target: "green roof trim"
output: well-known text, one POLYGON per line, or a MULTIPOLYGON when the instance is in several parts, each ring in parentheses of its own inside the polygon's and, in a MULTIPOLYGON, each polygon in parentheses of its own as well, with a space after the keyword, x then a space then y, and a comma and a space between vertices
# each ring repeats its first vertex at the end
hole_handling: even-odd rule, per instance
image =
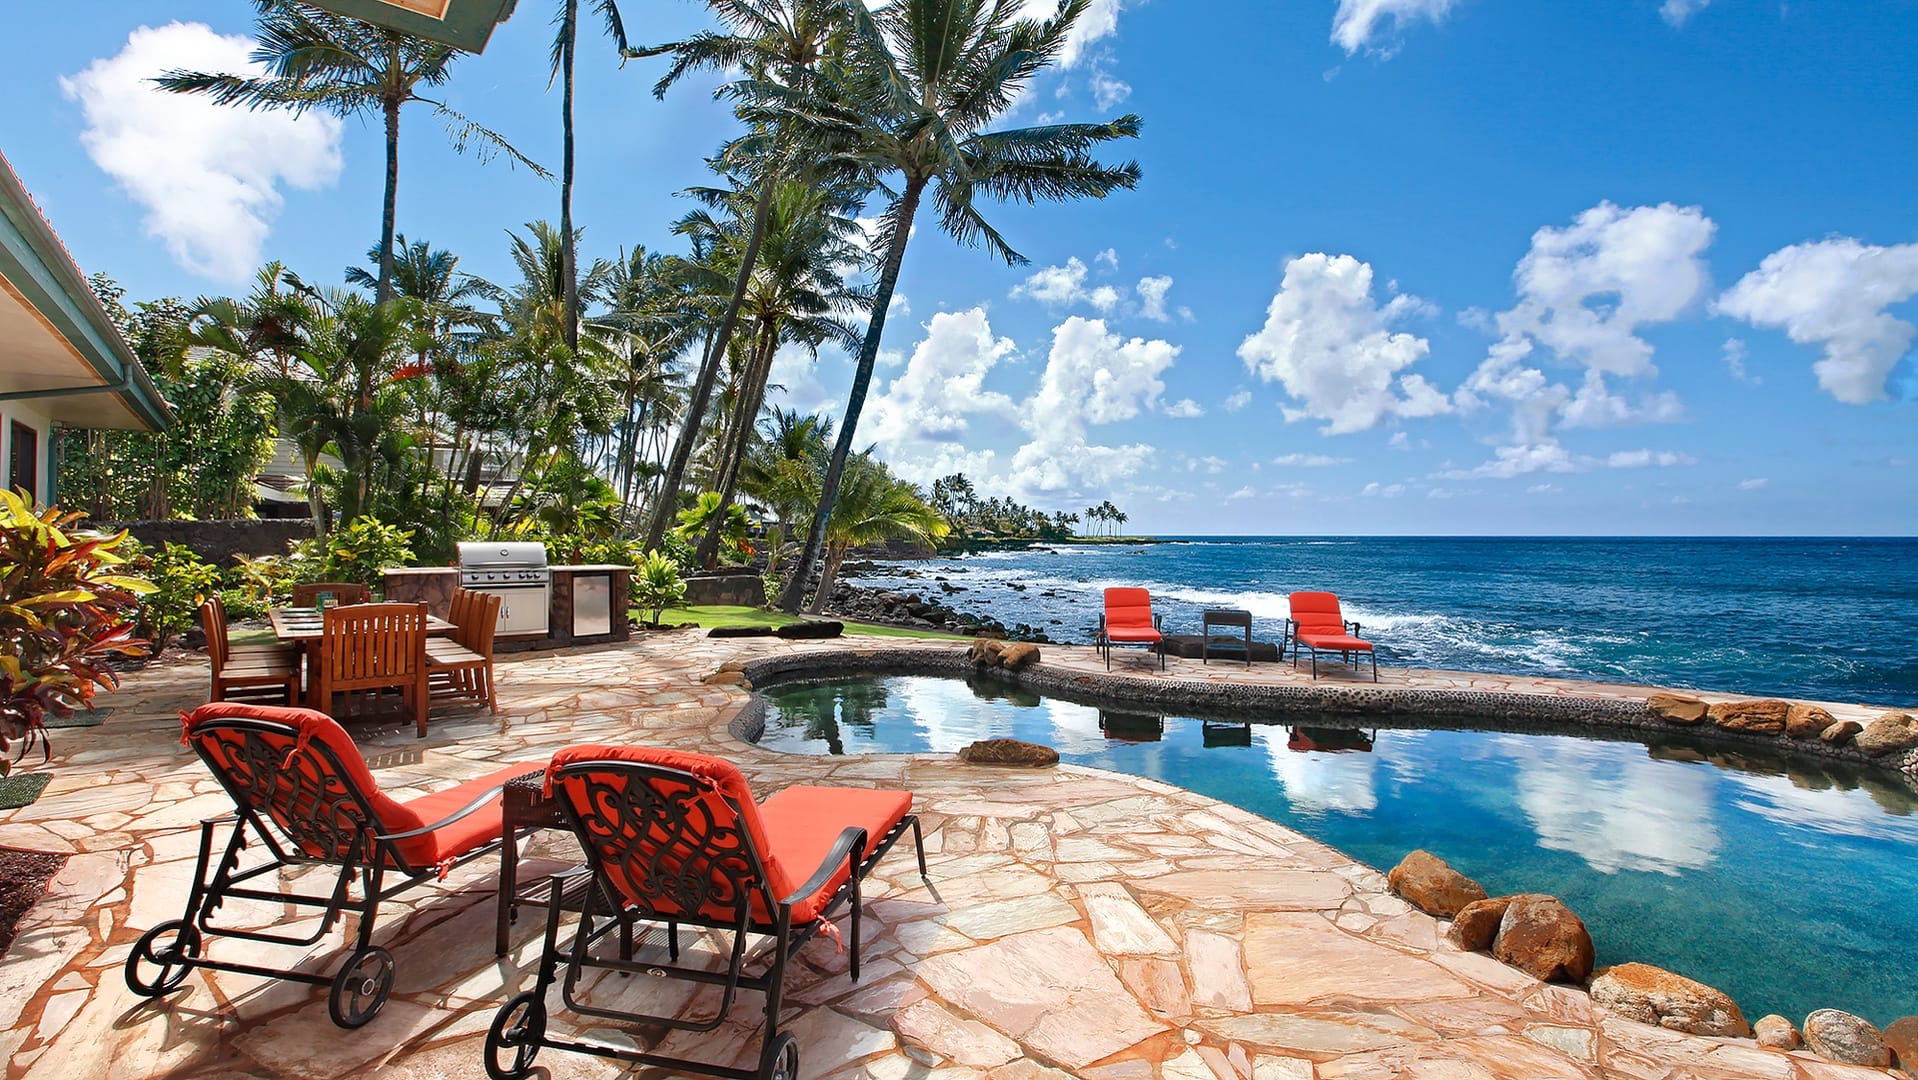
POLYGON ((511 16, 517 0, 438 0, 410 5, 396 3, 391 0, 306 0, 316 7, 478 54, 485 48, 495 27, 511 16), (434 8, 444 2, 444 15, 438 18, 411 9, 415 6, 434 8))
POLYGON ((155 431, 168 427, 173 418, 158 389, 98 300, 73 259, 19 181, 5 157, 0 154, 0 274, 76 349, 97 378, 114 391, 141 422, 155 431))

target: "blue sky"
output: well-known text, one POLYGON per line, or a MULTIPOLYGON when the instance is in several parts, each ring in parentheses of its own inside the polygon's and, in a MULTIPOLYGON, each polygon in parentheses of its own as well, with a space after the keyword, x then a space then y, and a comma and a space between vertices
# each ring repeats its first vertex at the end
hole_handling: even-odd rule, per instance
MULTIPOLYGON (((1566 5, 1500 0, 1097 0, 1062 69, 1036 82, 1010 122, 1143 115, 1142 187, 1097 204, 997 208, 988 214, 1032 264, 1010 269, 921 225, 913 239, 862 435, 914 480, 963 467, 986 492, 1071 510, 1108 497, 1131 514, 1130 529, 1164 533, 1912 533, 1918 518, 1918 372, 1910 355, 1918 305, 1918 78, 1918 6, 1675 0, 1566 5)), ((243 54, 252 7, 241 0, 94 0, 84 21, 45 4, 17 13, 0 49, 0 84, 11 107, 0 145, 85 269, 113 272, 137 298, 224 292, 261 257, 280 258, 313 280, 332 280, 377 238, 381 160, 378 130, 359 123, 220 112, 140 90, 139 76, 172 63, 218 67, 243 54)), ((673 250, 666 228, 731 121, 699 85, 653 100, 655 68, 588 46, 581 62, 579 215, 589 256, 636 244, 673 250)), ((457 252, 468 272, 506 277, 506 230, 557 212, 557 187, 524 172, 453 155, 428 111, 415 106, 403 121, 401 231, 457 252)), ((483 57, 462 60, 446 99, 550 166, 558 161, 557 98, 544 88, 549 5, 524 0, 483 57)), ((851 365, 831 355, 781 358, 785 403, 837 411, 851 365)), ((702 24, 698 4, 628 0, 635 38, 663 41, 702 24)))

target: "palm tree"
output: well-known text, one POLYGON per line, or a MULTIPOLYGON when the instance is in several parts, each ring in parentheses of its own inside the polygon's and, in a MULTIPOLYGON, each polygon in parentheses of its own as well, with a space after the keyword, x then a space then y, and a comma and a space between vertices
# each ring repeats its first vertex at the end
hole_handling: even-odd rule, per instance
MULTIPOLYGON (((740 70, 745 74, 721 91, 740 101, 739 116, 753 123, 768 99, 812 93, 815 70, 845 24, 840 0, 707 0, 707 5, 731 31, 726 33, 704 32, 667 45, 625 50, 625 55, 638 58, 672 53, 675 61, 653 90, 659 98, 679 79, 698 70, 740 70)), ((723 362, 728 353, 764 237, 778 180, 793 168, 791 140, 781 124, 756 123, 752 132, 728 145, 717 160, 726 171, 743 171, 755 177, 758 188, 737 269, 733 293, 707 347, 647 531, 646 547, 656 548, 677 505, 678 492, 723 362)))
POLYGON ((904 538, 933 543, 948 534, 950 527, 939 513, 927 504, 916 487, 896 478, 868 450, 852 457, 844 474, 845 480, 838 501, 832 505, 820 585, 812 600, 811 613, 822 612, 845 556, 853 547, 904 538))
POLYGON ((765 509, 772 525, 767 545, 767 573, 778 573, 785 536, 789 535, 793 524, 809 517, 816 505, 818 480, 824 469, 834 424, 830 418, 775 407, 741 469, 740 487, 753 502, 765 509))
MULTIPOLYGON (((562 125, 563 133, 560 232, 562 239, 562 263, 565 282, 564 311, 567 346, 577 349, 580 314, 580 294, 577 279, 576 245, 573 225, 572 204, 575 181, 575 127, 574 123, 575 63, 579 0, 562 0, 557 18, 558 30, 553 45, 548 90, 554 80, 563 80, 562 99, 562 125)), ((593 0, 593 9, 604 18, 607 32, 623 54, 629 46, 616 0, 593 0)))
POLYGON ((287 109, 298 114, 316 108, 343 118, 375 112, 382 117, 385 135, 386 169, 376 302, 384 304, 392 295, 393 253, 399 166, 398 149, 400 110, 410 102, 424 103, 446 122, 454 148, 462 153, 471 145, 483 162, 500 152, 545 178, 550 174, 512 147, 503 137, 420 91, 446 84, 458 50, 290 0, 255 0, 259 13, 255 26, 258 43, 250 58, 267 69, 265 76, 170 71, 153 81, 163 89, 178 93, 205 94, 221 105, 287 109))
POLYGON ((897 193, 880 218, 879 238, 884 254, 845 413, 800 563, 786 585, 779 607, 796 612, 812 569, 820 557, 883 335, 884 326, 918 208, 929 190, 944 230, 965 245, 979 244, 1015 266, 1025 261, 983 217, 974 202, 977 195, 1029 203, 1101 197, 1136 186, 1141 174, 1137 163, 1103 166, 1087 153, 1094 145, 1138 135, 1142 121, 1131 114, 1106 124, 1063 124, 995 131, 985 129, 1012 106, 1030 79, 1055 59, 1091 0, 1062 0, 1054 17, 1044 22, 1017 18, 1020 0, 899 0, 873 13, 859 0, 844 3, 852 26, 847 68, 836 87, 846 105, 807 103, 802 124, 825 146, 841 150, 872 176, 900 176, 897 193))

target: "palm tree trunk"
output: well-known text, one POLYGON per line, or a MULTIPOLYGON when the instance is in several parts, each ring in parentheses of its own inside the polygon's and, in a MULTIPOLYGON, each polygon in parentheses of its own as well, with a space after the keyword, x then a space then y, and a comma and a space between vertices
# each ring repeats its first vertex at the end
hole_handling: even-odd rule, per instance
POLYGON ((717 331, 708 346, 681 429, 659 489, 644 545, 647 550, 657 550, 669 522, 677 509, 678 493, 725 355, 738 321, 767 226, 777 182, 777 172, 769 168, 756 205, 748 245, 741 262, 734 292, 717 331))
POLYGON ((821 489, 821 497, 797 565, 785 585, 778 606, 787 613, 798 613, 812 569, 819 563, 832 510, 855 435, 857 424, 870 386, 890 302, 895 289, 916 210, 927 182, 924 178, 908 179, 898 204, 894 234, 875 293, 867 331, 860 350, 846 410, 821 489))
POLYGON ((821 576, 820 585, 808 609, 809 614, 822 614, 830 596, 845 553, 838 545, 834 545, 826 551, 821 576))
MULTIPOLYGON (((378 283, 376 291, 376 303, 383 304, 392 298, 393 292, 394 237, 396 225, 396 210, 399 167, 398 145, 400 99, 388 98, 382 102, 384 121, 386 164, 382 229, 378 283)), ((397 67, 397 55, 393 61, 397 67)), ((397 53, 397 44, 392 48, 397 53)))
POLYGON ((577 33, 578 0, 566 0, 561 42, 563 73, 563 106, 562 199, 560 219, 565 341, 570 349, 577 351, 580 313, 572 209, 573 191, 575 179, 575 143, 574 110, 575 70, 574 56, 577 33))
POLYGON ((778 339, 777 322, 768 321, 763 325, 753 360, 746 374, 739 396, 739 406, 721 458, 717 488, 720 498, 716 514, 697 550, 695 562, 707 567, 716 560, 726 513, 732 502, 742 461, 751 444, 752 434, 763 400, 778 339))

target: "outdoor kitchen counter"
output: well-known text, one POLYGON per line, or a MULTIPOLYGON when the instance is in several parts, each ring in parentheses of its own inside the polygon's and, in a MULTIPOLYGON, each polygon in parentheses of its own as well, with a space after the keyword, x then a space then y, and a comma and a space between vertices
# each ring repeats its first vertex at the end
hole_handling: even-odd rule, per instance
POLYGON ((384 598, 390 602, 426 602, 432 614, 443 619, 449 618, 451 601, 458 586, 458 568, 451 566, 437 567, 382 568, 384 598))
POLYGON ((632 566, 617 564, 552 565, 552 605, 549 634, 551 642, 556 645, 584 644, 627 640, 629 636, 627 613, 630 606, 632 566))

